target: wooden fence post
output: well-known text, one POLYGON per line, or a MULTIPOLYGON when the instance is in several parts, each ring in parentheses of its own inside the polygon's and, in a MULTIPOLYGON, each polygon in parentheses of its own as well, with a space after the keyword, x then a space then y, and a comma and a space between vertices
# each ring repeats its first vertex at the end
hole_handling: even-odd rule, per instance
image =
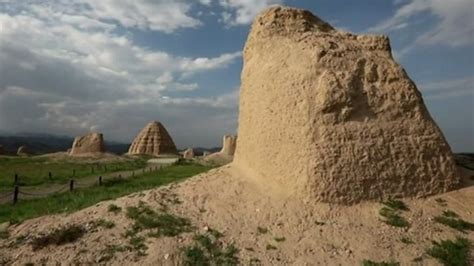
POLYGON ((18 175, 19 174, 15 173, 14 180, 14 184, 15 186, 18 185, 18 175))
POLYGON ((52 173, 51 170, 48 174, 49 180, 52 180, 52 173))
POLYGON ((17 186, 14 187, 13 200, 13 204, 16 204, 18 200, 19 191, 19 187, 17 186))
POLYGON ((99 186, 102 186, 102 176, 99 176, 98 180, 99 186))
POLYGON ((70 191, 73 191, 74 187, 74 179, 71 179, 69 185, 70 191))

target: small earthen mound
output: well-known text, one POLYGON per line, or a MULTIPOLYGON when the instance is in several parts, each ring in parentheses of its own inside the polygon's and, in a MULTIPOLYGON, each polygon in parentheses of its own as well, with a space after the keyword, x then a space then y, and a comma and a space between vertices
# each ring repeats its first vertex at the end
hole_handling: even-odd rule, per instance
POLYGON ((400 196, 424 196, 448 191, 456 187, 460 181, 449 145, 428 112, 418 89, 402 67, 392 58, 389 40, 386 36, 358 35, 337 31, 327 23, 305 10, 281 7, 273 7, 262 13, 254 22, 244 49, 244 64, 241 76, 239 131, 234 166, 244 170, 263 186, 275 185, 290 196, 301 196, 310 200, 347 204, 366 200, 400 196))
POLYGON ((135 155, 144 154, 156 156, 162 155, 173 154, 173 155, 177 154, 177 150, 175 145, 171 137, 163 125, 159 122, 153 121, 148 124, 138 135, 134 140, 130 146, 128 154, 135 155))
POLYGON ((17 151, 17 155, 19 156, 23 156, 31 154, 30 153, 30 152, 27 146, 23 145, 24 146, 20 146, 17 151))
POLYGON ((183 152, 183 158, 187 159, 191 159, 194 158, 194 150, 191 148, 189 148, 183 152))
POLYGON ((99 133, 91 133, 84 136, 80 136, 75 138, 71 149, 69 153, 72 155, 86 154, 95 153, 101 153, 105 152, 105 148, 104 143, 103 134, 99 133))
POLYGON ((210 163, 218 165, 224 165, 232 162, 233 158, 236 148, 237 136, 225 135, 223 138, 223 143, 221 151, 214 153, 206 155, 203 160, 208 163, 210 163))
POLYGON ((222 148, 220 152, 227 155, 233 156, 235 152, 237 139, 237 136, 225 135, 223 138, 223 144, 222 148))

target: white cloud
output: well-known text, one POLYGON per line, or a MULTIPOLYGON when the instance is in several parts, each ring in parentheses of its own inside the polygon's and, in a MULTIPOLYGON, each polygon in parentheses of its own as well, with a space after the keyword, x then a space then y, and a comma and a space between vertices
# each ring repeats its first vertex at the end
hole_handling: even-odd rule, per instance
POLYGON ((73 1, 53 0, 44 1, 36 0, 18 1, 13 4, 5 3, 3 9, 8 11, 24 9, 28 7, 36 12, 36 14, 44 19, 52 16, 59 17, 67 22, 72 23, 82 27, 108 27, 113 22, 128 28, 138 28, 144 30, 154 30, 169 33, 182 28, 195 28, 203 24, 198 19, 193 17, 191 13, 192 5, 192 1, 186 0, 178 0, 174 1, 166 0, 136 0, 132 1, 124 0, 77 0, 73 1))
POLYGON ((189 15, 191 8, 191 4, 187 1, 177 0, 173 1, 165 0, 156 0, 152 1, 146 0, 136 0, 132 1, 126 0, 81 0, 90 5, 92 9, 89 13, 98 18, 115 20, 126 27, 137 27, 141 29, 149 29, 167 32, 171 32, 179 28, 193 28, 199 26, 201 22, 189 15))
POLYGON ((198 89, 199 85, 196 83, 187 84, 176 81, 175 80, 171 72, 167 71, 164 73, 156 79, 157 84, 159 89, 162 90, 166 90, 187 91, 193 91, 198 89))
POLYGON ((420 88, 426 98, 447 98, 452 97, 465 96, 469 95, 474 98, 474 77, 468 75, 468 77, 456 79, 446 80, 441 80, 441 81, 425 83, 420 85, 420 88))
POLYGON ((281 4, 284 0, 219 0, 219 4, 227 11, 222 12, 222 21, 227 24, 232 26, 239 25, 243 25, 250 24, 258 13, 269 6, 277 4, 281 4))
MULTIPOLYGON (((82 29, 66 23, 59 17, 60 21, 51 21, 51 17, 47 22, 30 14, 25 14, 14 16, 0 14, 1 35, 2 41, 0 45, 21 48, 39 57, 62 60, 82 69, 88 77, 101 79, 105 76, 109 79, 115 79, 137 85, 154 84, 158 75, 186 74, 217 69, 226 67, 241 56, 240 52, 222 54, 214 58, 200 57, 195 58, 175 56, 164 52, 152 50, 135 45, 133 41, 124 36, 115 35, 108 32, 82 29)), ((18 60, 22 67, 29 70, 34 67, 30 60, 18 60)))
POLYGON ((378 32, 388 32, 404 30, 410 30, 410 25, 421 19, 423 13, 427 12, 437 20, 429 30, 421 33, 414 41, 415 45, 430 45, 439 44, 454 47, 469 45, 474 44, 474 15, 473 17, 474 3, 472 0, 452 0, 448 1, 442 0, 411 0, 398 8, 394 15, 390 18, 369 29, 369 31, 378 32))
POLYGON ((211 4, 212 0, 199 0, 199 1, 201 4, 209 6, 211 4))
MULTIPOLYGON (((106 15, 123 12, 114 8, 114 1, 96 1, 108 6, 96 8, 95 4, 89 3, 88 7, 73 5, 66 1, 52 0, 48 2, 14 2, 4 6, 0 4, 0 129, 14 132, 31 130, 70 135, 82 134, 89 130, 99 130, 123 141, 129 141, 134 133, 131 128, 139 129, 150 120, 163 120, 181 139, 182 143, 192 144, 192 139, 183 139, 187 135, 179 134, 183 126, 203 131, 199 124, 206 124, 208 131, 219 126, 216 122, 230 116, 229 123, 235 128, 236 122, 235 116, 236 106, 228 104, 225 92, 222 97, 207 98, 165 97, 167 93, 199 90, 199 84, 191 79, 192 74, 221 69, 227 67, 241 56, 239 52, 226 53, 212 57, 193 57, 176 55, 138 45, 121 29, 121 25, 132 26, 132 18, 142 13, 146 16, 159 15, 133 6, 141 3, 147 5, 183 5, 184 1, 128 1, 131 12, 110 21, 106 15), (206 116, 205 123, 199 120, 206 116)), ((185 23, 171 24, 162 23, 156 17, 144 19, 134 26, 164 31, 193 26, 185 23)), ((206 144, 213 143, 212 138, 218 141, 221 130, 217 128, 214 133, 197 135, 194 140, 206 144)), ((154 10, 162 15, 164 11, 154 10)))
POLYGON ((217 97, 207 98, 197 97, 199 98, 173 98, 163 97, 162 100, 164 103, 185 106, 204 106, 216 108, 233 109, 238 108, 238 101, 239 93, 238 88, 230 93, 224 94, 217 97))
POLYGON ((156 83, 165 85, 171 83, 173 80, 174 79, 171 73, 172 72, 166 71, 160 76, 155 80, 158 82, 156 83))
POLYGON ((214 58, 203 58, 203 57, 192 59, 186 58, 181 60, 180 67, 183 71, 192 72, 215 69, 221 66, 226 66, 233 62, 238 58, 242 56, 240 50, 239 52, 229 53, 223 54, 218 57, 214 58))

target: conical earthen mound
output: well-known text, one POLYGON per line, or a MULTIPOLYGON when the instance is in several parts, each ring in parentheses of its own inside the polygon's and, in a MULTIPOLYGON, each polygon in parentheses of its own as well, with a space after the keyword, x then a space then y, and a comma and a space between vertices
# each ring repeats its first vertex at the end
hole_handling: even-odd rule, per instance
POLYGON ((165 128, 161 123, 155 121, 148 124, 138 135, 134 140, 131 145, 129 149, 129 154, 143 154, 152 155, 177 154, 177 150, 175 145, 171 137, 165 128))
POLYGON ((241 79, 239 129, 234 165, 256 176, 254 179, 265 185, 270 183, 275 184, 290 195, 300 195, 317 201, 341 203, 352 203, 368 199, 379 199, 391 196, 423 196, 447 191, 455 187, 459 180, 450 148, 425 107, 421 95, 402 67, 393 60, 388 38, 383 36, 357 35, 337 31, 328 24, 307 11, 292 8, 274 7, 261 14, 254 22, 244 50, 244 63, 241 79))

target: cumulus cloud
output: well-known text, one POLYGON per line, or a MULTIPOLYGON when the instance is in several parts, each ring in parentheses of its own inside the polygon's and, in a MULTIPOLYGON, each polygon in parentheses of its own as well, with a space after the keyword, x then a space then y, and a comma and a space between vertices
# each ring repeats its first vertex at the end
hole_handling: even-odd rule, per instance
POLYGON ((378 32, 391 32, 405 30, 410 30, 410 25, 419 22, 421 13, 427 13, 437 20, 430 29, 422 33, 413 41, 417 45, 430 45, 439 44, 453 47, 457 47, 474 44, 474 15, 473 17, 474 3, 472 0, 453 0, 449 1, 439 0, 409 0, 408 2, 404 2, 396 11, 394 15, 369 29, 369 31, 378 32))
POLYGON ((474 97, 474 77, 470 76, 464 78, 445 80, 434 82, 425 83, 420 85, 421 90, 426 98, 446 98, 464 96, 469 96, 474 97))
POLYGON ((277 4, 281 4, 284 0, 219 0, 219 5, 225 9, 225 10, 221 15, 223 22, 229 25, 235 26, 236 25, 243 25, 250 24, 258 13, 269 6, 277 4))
POLYGON ((212 1, 210 0, 199 0, 200 3, 204 5, 208 5, 207 6, 211 4, 212 1))
POLYGON ((226 68, 241 56, 240 52, 231 52, 211 57, 193 57, 176 55, 138 45, 126 32, 125 27, 135 27, 145 30, 173 31, 179 28, 198 26, 200 22, 188 16, 190 5, 187 1, 73 1, 50 0, 46 1, 30 1, 0 2, 0 130, 11 132, 31 131, 75 135, 97 130, 102 131, 113 139, 127 141, 136 133, 132 129, 138 130, 151 120, 162 120, 178 137, 178 145, 191 145, 193 141, 206 144, 214 143, 221 132, 217 121, 229 121, 235 131, 236 122, 235 118, 236 104, 231 104, 226 93, 213 98, 175 98, 167 96, 167 92, 192 91, 199 90, 199 83, 192 80, 193 74, 226 68), (195 135, 194 139, 182 133, 184 127, 204 130, 198 121, 205 116, 207 130, 217 128, 213 134, 195 135))
POLYGON ((125 27, 132 27, 144 30, 154 30, 169 33, 182 28, 195 28, 203 24, 191 14, 192 5, 192 1, 184 0, 177 0, 173 1, 165 0, 157 0, 153 1, 145 0, 136 0, 132 1, 124 0, 76 0, 72 1, 56 0, 41 1, 39 0, 27 0, 25 1, 17 1, 13 4, 4 8, 10 11, 20 10, 29 7, 35 11, 35 13, 43 18, 47 18, 52 15, 60 18, 66 21, 87 27, 91 26, 108 27, 111 21, 125 27))
POLYGON ((201 57, 193 59, 185 58, 181 60, 180 64, 180 68, 184 71, 189 72, 193 72, 205 70, 211 70, 217 68, 221 66, 227 66, 231 62, 242 56, 240 50, 239 52, 229 53, 223 54, 218 57, 214 58, 205 58, 201 57))
POLYGON ((172 1, 166 0, 157 0, 153 1, 145 0, 137 0, 133 1, 125 0, 103 0, 99 1, 93 0, 81 0, 93 7, 89 13, 96 17, 103 19, 112 19, 127 27, 137 27, 143 29, 157 30, 167 32, 171 32, 179 28, 191 28, 199 26, 202 23, 188 14, 191 8, 189 1, 176 0, 172 1))

